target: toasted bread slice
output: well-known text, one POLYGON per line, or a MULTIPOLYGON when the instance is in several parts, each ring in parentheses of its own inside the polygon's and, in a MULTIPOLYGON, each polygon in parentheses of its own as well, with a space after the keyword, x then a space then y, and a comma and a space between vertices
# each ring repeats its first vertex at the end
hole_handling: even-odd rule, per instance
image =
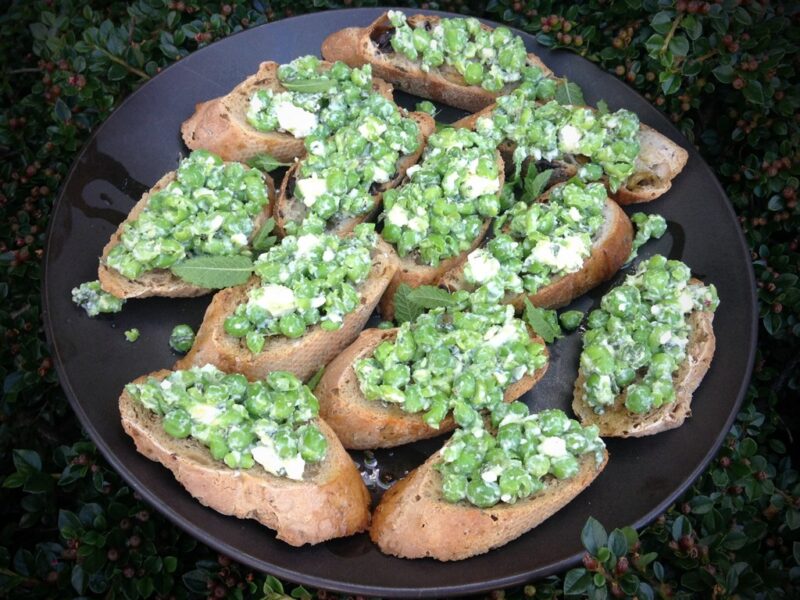
MULTIPOLYGON (((190 284, 176 276, 168 269, 154 269, 143 274, 135 280, 130 280, 106 264, 106 259, 113 248, 118 244, 127 224, 137 219, 145 208, 151 196, 163 189, 176 178, 176 172, 172 171, 163 176, 134 206, 126 218, 119 226, 104 248, 98 267, 98 278, 104 291, 120 298, 143 298, 155 296, 168 297, 195 297, 207 294, 213 291, 190 284)), ((272 214, 272 209, 275 199, 275 188, 272 178, 264 173, 264 181, 267 187, 268 201, 263 210, 254 219, 253 237, 272 214)))
MULTIPOLYGON (((394 301, 395 295, 400 285, 405 284, 413 288, 433 284, 439 281, 443 275, 462 266, 469 254, 480 245, 488 232, 491 224, 491 219, 486 219, 477 235, 467 250, 455 256, 442 260, 437 266, 431 266, 420 262, 418 253, 415 252, 405 257, 400 257, 400 268, 381 299, 379 306, 382 317, 387 320, 394 320, 394 301)), ((496 154, 496 158, 500 180, 500 186, 496 194, 500 196, 505 180, 504 164, 499 151, 496 154)))
MULTIPOLYGON (((384 330, 378 329, 367 329, 327 367, 315 390, 320 406, 320 415, 336 433, 346 449, 370 449, 392 447, 440 435, 453 430, 456 425, 452 415, 448 415, 437 429, 426 424, 420 414, 409 413, 396 406, 366 399, 361 391, 353 365, 357 360, 369 357, 380 343, 393 340, 397 334, 398 328, 384 330)), ((512 402, 529 390, 542 378, 547 369, 546 365, 512 384, 505 391, 504 398, 505 402, 512 402)), ((544 346, 544 342, 536 336, 532 337, 544 346)))
POLYGON ((691 402, 693 394, 709 369, 715 351, 716 341, 712 325, 714 313, 707 311, 695 311, 688 317, 691 328, 686 357, 673 376, 673 384, 677 395, 674 401, 640 415, 629 412, 624 405, 627 393, 623 392, 615 400, 614 405, 599 416, 584 400, 585 374, 580 370, 575 384, 572 409, 585 427, 592 424, 599 426, 600 437, 641 437, 655 434, 681 426, 687 417, 691 416, 691 402))
POLYGON ((595 480, 608 462, 608 453, 604 449, 604 459, 600 466, 596 464, 594 456, 588 454, 581 457, 579 473, 567 480, 548 479, 542 491, 514 504, 501 504, 485 509, 479 508, 465 502, 451 503, 443 499, 441 474, 434 468, 441 456, 437 453, 386 492, 373 514, 370 536, 382 552, 404 558, 432 558, 442 561, 454 561, 485 553, 519 537, 551 516, 571 501, 595 480))
MULTIPOLYGON (((374 75, 411 94, 436 101, 472 112, 477 111, 493 103, 498 96, 508 94, 516 85, 508 84, 498 92, 490 92, 477 85, 468 85, 462 76, 452 67, 444 65, 426 72, 421 69, 419 64, 394 51, 386 41, 394 28, 388 18, 388 13, 384 13, 370 25, 362 28, 356 27, 346 28, 330 35, 323 42, 321 51, 324 58, 330 61, 340 60, 352 67, 372 64, 374 75)), ((413 26, 428 26, 432 29, 440 21, 440 17, 420 14, 409 17, 408 21, 413 26)), ((552 71, 534 54, 528 53, 527 66, 537 66, 546 76, 553 76, 552 71)), ((489 26, 481 24, 484 29, 491 30, 489 26)))
MULTIPOLYGON (((526 297, 536 307, 552 309, 564 306, 598 285, 614 276, 622 267, 631 253, 633 237, 633 227, 625 212, 614 202, 607 198, 604 210, 604 224, 593 240, 590 254, 579 271, 557 277, 533 294, 507 294, 502 302, 512 304, 518 313, 524 309, 526 297)), ((464 277, 464 263, 449 272, 438 280, 439 285, 451 291, 463 289, 473 292, 476 286, 469 284, 464 277)))
MULTIPOLYGON (((672 187, 672 182, 684 168, 688 160, 688 152, 683 148, 662 134, 641 122, 639 134, 640 151, 635 163, 635 173, 611 196, 617 203, 625 205, 652 201, 666 193, 672 187)), ((543 167, 556 170, 550 183, 565 181, 575 175, 580 164, 571 159, 550 161, 543 167)), ((494 104, 477 113, 469 115, 454 123, 452 127, 461 127, 474 129, 478 119, 484 116, 490 116, 494 109, 494 104)), ((502 155, 507 164, 512 164, 512 156, 515 145, 506 139, 499 147, 502 155)))
MULTIPOLYGON (((268 154, 283 162, 290 162, 294 159, 305 155, 304 140, 284 132, 260 132, 247 122, 246 116, 252 94, 259 89, 270 90, 277 93, 286 91, 277 76, 279 64, 271 61, 260 63, 258 71, 239 84, 227 95, 197 104, 195 113, 182 124, 181 131, 184 142, 192 150, 201 148, 214 152, 226 160, 244 161, 259 154, 268 154)), ((390 100, 394 99, 391 86, 379 79, 373 78, 373 90, 390 100)), ((328 69, 333 65, 324 61, 320 64, 323 69, 328 69)))
MULTIPOLYGON (((317 424, 328 443, 327 455, 319 465, 307 465, 303 480, 294 480, 270 474, 257 464, 251 469, 240 470, 228 468, 223 462, 214 460, 206 447, 197 440, 173 438, 164 431, 160 417, 130 396, 126 391, 118 399, 123 428, 134 441, 138 451, 149 459, 160 463, 169 469, 184 488, 204 505, 226 515, 254 519, 277 532, 277 538, 293 546, 318 543, 329 539, 351 535, 366 530, 370 519, 370 496, 353 461, 324 421, 318 419, 317 424)), ((167 370, 161 370, 133 381, 139 383, 152 376, 161 381, 171 373, 167 370)))
MULTIPOLYGON (((394 177, 388 182, 381 184, 374 184, 373 205, 369 211, 359 216, 346 218, 336 218, 329 223, 329 231, 342 235, 351 232, 358 224, 375 218, 380 208, 383 194, 386 190, 396 187, 404 179, 407 169, 418 161, 425 147, 426 140, 435 131, 435 122, 431 116, 425 113, 417 112, 411 112, 407 116, 416 121, 419 129, 419 148, 412 154, 401 156, 396 163, 396 172, 394 177)), ((294 195, 295 184, 300 163, 298 162, 289 169, 283 179, 275 208, 275 217, 276 227, 280 235, 286 235, 286 225, 290 222, 302 221, 305 217, 307 207, 298 199, 294 195)))
POLYGON ((215 295, 207 309, 193 346, 189 353, 175 364, 176 369, 213 364, 223 371, 241 373, 251 379, 263 378, 271 371, 289 371, 305 382, 335 357, 358 336, 397 269, 397 258, 392 248, 378 237, 378 241, 372 253, 373 263, 369 276, 359 287, 361 305, 353 312, 345 316, 341 328, 335 331, 324 331, 319 325, 312 327, 300 338, 292 339, 281 336, 268 337, 262 353, 252 354, 242 340, 228 335, 223 328, 225 320, 238 304, 247 301, 249 290, 260 285, 260 279, 255 276, 245 285, 223 290, 215 295))

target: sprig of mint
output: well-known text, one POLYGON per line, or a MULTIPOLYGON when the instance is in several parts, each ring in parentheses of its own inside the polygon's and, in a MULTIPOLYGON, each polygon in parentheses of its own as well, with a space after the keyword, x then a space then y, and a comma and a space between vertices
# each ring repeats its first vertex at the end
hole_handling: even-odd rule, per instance
POLYGON ((535 201, 543 192, 546 189, 554 169, 549 169, 539 172, 531 165, 526 173, 523 186, 523 200, 529 203, 535 201))
POLYGON ((326 91, 335 85, 335 81, 327 78, 317 78, 315 79, 308 79, 285 82, 281 82, 281 84, 286 90, 307 93, 318 93, 326 91))
POLYGON ((306 384, 309 389, 313 392, 317 386, 323 375, 325 371, 325 366, 318 368, 318 370, 311 378, 306 384))
POLYGON ((240 285, 246 282, 252 273, 254 266, 252 260, 246 256, 236 255, 238 256, 200 256, 186 260, 171 266, 172 273, 187 283, 208 289, 220 289, 240 285))
POLYGON ((425 311, 442 307, 446 308, 457 306, 461 302, 456 295, 438 287, 428 285, 412 288, 406 284, 400 284, 394 298, 395 306, 395 319, 397 323, 412 321, 425 311))
POLYGON ((274 218, 270 217, 261 227, 253 239, 251 245, 253 249, 260 252, 264 252, 273 246, 277 240, 277 236, 270 235, 274 229, 276 224, 274 218))
POLYGON ((564 79, 557 84, 554 99, 561 105, 583 106, 587 103, 584 98, 582 90, 578 84, 564 79))
POLYGON ((276 158, 271 155, 265 153, 256 155, 247 160, 246 164, 252 168, 256 168, 263 172, 268 173, 278 168, 290 166, 292 164, 281 162, 276 158))
POLYGON ((557 337, 562 337, 563 333, 560 327, 557 314, 555 310, 550 310, 534 307, 528 298, 525 298, 525 305, 524 318, 532 329, 547 343, 552 343, 557 337))

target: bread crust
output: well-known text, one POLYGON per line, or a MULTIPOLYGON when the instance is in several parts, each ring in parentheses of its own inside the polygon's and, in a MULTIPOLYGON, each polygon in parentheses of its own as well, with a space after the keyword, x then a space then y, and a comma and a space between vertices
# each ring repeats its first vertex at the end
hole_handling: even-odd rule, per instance
POLYGON ((223 371, 241 373, 251 379, 259 379, 274 371, 289 371, 305 382, 326 365, 356 338, 371 315, 377 302, 397 269, 397 258, 392 248, 379 237, 372 254, 373 264, 368 278, 358 289, 363 302, 356 310, 345 316, 341 328, 332 332, 325 331, 318 325, 311 327, 301 338, 291 339, 281 336, 268 337, 262 352, 254 356, 244 345, 243 341, 228 335, 224 329, 224 320, 238 304, 247 300, 247 292, 261 283, 256 275, 245 285, 220 291, 214 297, 208 307, 192 348, 187 355, 176 363, 175 369, 183 369, 212 363, 223 371))
MULTIPOLYGON (((564 306, 615 275, 622 267, 630 255, 633 241, 633 227, 625 212, 613 201, 607 199, 603 211, 605 219, 603 226, 593 241, 590 254, 586 259, 579 271, 554 278, 549 284, 541 288, 535 294, 506 294, 502 303, 512 304, 517 312, 524 310, 526 297, 535 307, 551 309, 564 306)), ((467 282, 464 275, 464 263, 458 267, 444 274, 437 283, 451 291, 462 289, 473 291, 477 287, 467 282)))
MULTIPOLYGON (((315 390, 320 406, 320 415, 336 433, 346 449, 369 449, 393 447, 412 442, 437 436, 453 430, 457 426, 452 415, 448 415, 437 429, 426 424, 421 415, 405 412, 401 408, 376 401, 367 400, 361 391, 354 368, 355 360, 369 357, 377 346, 384 341, 391 341, 396 337, 399 328, 385 329, 365 329, 354 342, 329 364, 315 390)), ((534 386, 546 373, 548 364, 506 388, 504 396, 506 402, 514 401, 534 386)), ((545 346, 543 341, 535 335, 531 338, 545 346)), ((549 357, 546 347, 543 353, 549 357)))
MULTIPOLYGON (((634 174, 616 192, 609 194, 616 202, 622 205, 649 202, 665 194, 672 187, 672 182, 684 168, 688 160, 688 152, 683 148, 662 134, 647 125, 640 123, 639 139, 640 152, 636 160, 634 174)), ((577 164, 566 160, 552 161, 549 166, 555 169, 555 181, 564 181, 577 174, 577 164)), ((453 123, 453 127, 459 127, 474 129, 478 119, 491 114, 496 106, 492 105, 472 115, 467 116, 453 123)), ((506 139, 499 147, 504 159, 510 164, 515 145, 506 139)))
MULTIPOLYGON (((476 85, 467 85, 464 79, 454 68, 445 66, 424 72, 417 63, 393 51, 387 54, 381 53, 372 39, 383 31, 393 29, 387 13, 383 13, 370 26, 345 28, 328 36, 322 44, 322 56, 329 61, 340 60, 353 67, 371 64, 375 75, 391 83, 405 92, 472 112, 477 111, 494 102, 498 96, 507 94, 517 86, 510 83, 498 92, 490 92, 476 85)), ((440 22, 439 16, 420 15, 409 16, 408 22, 415 26, 428 23, 431 28, 440 22)), ((534 53, 528 53, 527 66, 538 66, 546 76, 552 77, 553 73, 534 53)), ((488 25, 480 24, 486 30, 492 30, 488 25)))
MULTIPOLYGON (((123 429, 133 440, 139 452, 149 459, 160 463, 171 471, 179 483, 202 504, 223 514, 243 518, 251 518, 276 531, 277 538, 293 546, 316 544, 329 539, 351 535, 366 530, 370 519, 370 497, 356 466, 326 423, 319 418, 316 423, 328 442, 327 455, 320 465, 307 466, 303 480, 298 481, 272 475, 259 465, 243 470, 231 469, 219 461, 214 460, 205 446, 190 437, 181 441, 164 433, 160 418, 124 391, 118 400, 123 429)), ((152 376, 161 381, 171 373, 167 369, 137 378, 133 383, 142 383, 152 376)))
MULTIPOLYGON (((485 219, 478 234, 474 239, 467 250, 453 257, 443 260, 435 266, 418 263, 418 253, 413 253, 400 259, 400 266, 392 281, 380 301, 379 308, 382 317, 387 320, 394 320, 394 301, 395 295, 400 285, 405 284, 412 288, 436 284, 443 275, 462 266, 470 253, 482 243, 489 230, 492 219, 485 219)), ((505 179, 504 164, 499 151, 496 151, 496 162, 500 178, 500 185, 496 195, 501 195, 505 179)))
MULTIPOLYGON (((184 281, 175 275, 168 269, 155 269, 144 273, 135 280, 130 280, 105 263, 110 252, 120 241, 123 233, 128 224, 136 220, 144 210, 152 195, 162 190, 170 183, 176 179, 176 171, 171 171, 163 176, 134 206, 126 218, 119 226, 103 249, 98 268, 98 278, 103 290, 120 298, 143 298, 155 296, 166 297, 196 297, 211 293, 213 290, 196 286, 184 281)), ((273 179, 267 174, 262 174, 267 188, 268 201, 263 210, 254 219, 255 225, 251 239, 272 214, 273 205, 275 201, 275 189, 273 179)))
POLYGON ((572 408, 584 426, 594 424, 598 426, 601 437, 641 437, 655 434, 681 426, 687 417, 691 417, 691 402, 693 394, 709 369, 715 351, 716 341, 712 326, 714 314, 708 311, 695 311, 689 316, 690 334, 686 357, 673 376, 673 382, 676 392, 676 397, 674 401, 642 415, 631 414, 625 407, 626 391, 615 398, 614 406, 601 415, 596 414, 584 399, 585 374, 581 368, 575 384, 572 408))
MULTIPOLYGON (((200 148, 214 152, 226 160, 245 161, 259 154, 269 154, 281 162, 289 162, 305 154, 304 140, 282 132, 261 132, 252 127, 246 119, 250 98, 256 90, 263 89, 278 93, 286 91, 277 77, 279 64, 271 60, 260 63, 257 72, 240 83, 228 94, 196 105, 195 113, 181 125, 181 132, 185 145, 193 150, 200 148)), ((394 100, 392 86, 377 78, 373 78, 373 90, 390 100, 394 100)), ((332 63, 321 61, 321 67, 325 70, 332 68, 332 63)))
POLYGON ((608 452, 604 451, 604 460, 598 467, 592 454, 581 457, 579 473, 564 482, 550 477, 542 491, 514 504, 500 504, 483 510, 465 502, 450 503, 443 499, 441 488, 441 476, 434 466, 441 457, 438 452, 387 491, 374 512, 369 532, 372 540, 382 552, 404 558, 431 558, 441 561, 455 561, 482 554, 516 539, 554 514, 589 486, 605 467, 608 461, 608 452))
MULTIPOLYGON (((384 192, 397 186, 405 177, 407 169, 418 161, 425 147, 427 139, 435 130, 435 122, 431 116, 425 113, 411 112, 407 116, 416 121, 419 129, 418 148, 414 153, 400 157, 396 164, 396 175, 392 180, 379 186, 376 193, 372 196, 373 206, 368 212, 359 216, 338 220, 331 226, 331 231, 339 235, 344 235, 352 231, 356 225, 375 218, 380 208, 384 192)), ((282 236, 286 235, 286 226, 289 222, 303 220, 305 213, 305 205, 293 196, 292 185, 296 179, 300 165, 297 161, 286 173, 282 181, 275 207, 275 219, 277 232, 282 236)))

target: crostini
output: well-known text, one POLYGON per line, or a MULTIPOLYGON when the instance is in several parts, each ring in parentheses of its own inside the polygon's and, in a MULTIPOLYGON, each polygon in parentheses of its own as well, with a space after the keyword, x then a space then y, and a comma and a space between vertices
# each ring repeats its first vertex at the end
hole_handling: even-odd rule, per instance
POLYGON ((260 256, 255 265, 256 275, 245 285, 223 290, 215 295, 207 309, 191 351, 177 363, 176 368, 212 364, 227 372, 241 373, 252 379, 262 378, 272 371, 290 371, 304 382, 334 358, 358 336, 397 269, 397 257, 393 250, 375 234, 371 224, 361 224, 349 236, 342 238, 329 234, 305 234, 299 237, 287 236, 280 244, 260 256))
POLYGON ((523 78, 526 69, 534 68, 550 76, 551 72, 536 55, 527 52, 523 40, 505 27, 492 28, 473 18, 444 18, 422 14, 409 17, 399 11, 387 11, 368 26, 346 28, 327 37, 322 44, 322 56, 330 61, 340 60, 353 67, 371 65, 375 75, 409 93, 472 112, 482 109, 516 87, 523 78))
POLYGON ((170 268, 186 259, 198 256, 252 255, 249 244, 271 215, 275 192, 273 180, 267 175, 236 162, 225 163, 215 154, 200 149, 181 161, 177 170, 166 174, 139 200, 103 249, 98 270, 98 278, 103 290, 119 298, 143 298, 152 296, 193 297, 208 294, 211 290, 191 284, 173 274, 170 268))
POLYGON ((459 309, 437 309, 391 330, 367 329, 327 367, 315 391, 320 402, 320 413, 333 429, 346 448, 367 449, 396 446, 449 432, 457 426, 469 426, 481 419, 480 414, 499 403, 513 401, 533 387, 546 372, 548 353, 542 340, 530 332, 523 321, 514 317, 511 307, 496 306, 475 311, 466 306, 459 309))
POLYGON ((686 264, 657 255, 638 265, 634 274, 628 276, 623 284, 613 289, 603 297, 600 308, 589 313, 587 330, 584 335, 579 374, 574 390, 573 409, 583 423, 597 425, 603 437, 641 437, 679 427, 691 413, 691 398, 710 367, 716 345, 712 322, 719 301, 715 287, 692 278, 686 264))
POLYGON ((184 142, 191 149, 205 149, 215 152, 225 160, 244 161, 261 154, 267 154, 285 164, 306 154, 304 138, 313 133, 328 135, 350 120, 353 111, 372 94, 377 94, 391 101, 393 97, 391 86, 380 79, 372 78, 370 68, 352 69, 341 63, 335 64, 320 60, 313 56, 304 56, 284 65, 269 61, 260 64, 257 72, 235 87, 229 94, 197 104, 194 114, 182 124, 181 131, 184 142))
POLYGON ((585 184, 576 180, 551 187, 538 201, 527 204, 519 201, 505 215, 505 223, 498 234, 483 247, 470 253, 465 263, 445 274, 437 284, 452 291, 465 289, 481 296, 485 302, 500 302, 512 304, 519 313, 524 309, 526 299, 535 306, 543 308, 557 308, 565 305, 615 275, 631 255, 633 235, 631 222, 622 209, 607 197, 605 186, 599 183, 585 184))
POLYGON ((547 410, 537 414, 528 414, 528 407, 519 401, 503 406, 492 417, 491 429, 476 427, 458 430, 442 449, 386 492, 373 514, 370 536, 382 552, 404 558, 431 558, 442 561, 460 560, 481 554, 510 542, 538 525, 571 501, 595 480, 608 462, 608 453, 596 427, 583 427, 559 410, 547 410))
POLYGON ((319 418, 316 400, 310 390, 291 374, 275 372, 262 381, 248 382, 244 376, 226 374, 209 365, 182 371, 158 371, 128 384, 118 401, 123 428, 133 440, 139 453, 169 469, 181 485, 204 505, 226 515, 254 519, 277 532, 277 538, 293 546, 311 544, 364 531, 369 523, 370 498, 356 466, 328 426, 319 418))

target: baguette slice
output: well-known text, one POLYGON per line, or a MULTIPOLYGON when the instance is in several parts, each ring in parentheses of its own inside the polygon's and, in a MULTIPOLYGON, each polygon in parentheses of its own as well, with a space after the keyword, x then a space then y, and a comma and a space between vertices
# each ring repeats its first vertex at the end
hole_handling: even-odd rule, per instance
MULTIPOLYGON (((396 173, 394 178, 388 182, 381 184, 374 184, 373 207, 367 212, 359 216, 346 218, 336 218, 329 223, 329 230, 339 235, 343 235, 352 231, 356 225, 374 218, 379 210, 384 192, 399 185, 405 176, 407 169, 418 161, 424 149, 426 140, 435 131, 435 122, 431 116, 425 113, 417 112, 411 112, 407 116, 416 121, 419 128, 419 148, 412 154, 401 156, 396 163, 396 173)), ((275 217, 276 227, 280 235, 286 235, 286 225, 290 222, 303 220, 307 210, 302 201, 294 197, 294 192, 297 175, 300 165, 299 161, 289 169, 283 178, 275 209, 275 217)))
MULTIPOLYGON (((226 160, 244 161, 259 154, 269 154, 281 162, 290 162, 296 158, 305 155, 304 140, 285 132, 259 132, 247 122, 246 116, 252 94, 259 89, 270 90, 277 93, 286 91, 277 77, 278 63, 267 61, 260 64, 257 72, 235 87, 229 94, 197 104, 195 113, 181 125, 181 133, 185 144, 192 150, 200 148, 214 152, 226 160)), ((373 78, 373 90, 390 100, 394 99, 391 86, 379 79, 373 78)), ((327 70, 333 65, 323 61, 320 65, 327 70)))
POLYGON ((344 317, 342 327, 335 331, 325 331, 317 325, 311 328, 300 338, 292 339, 281 336, 268 337, 262 353, 253 355, 241 340, 228 335, 224 329, 224 320, 238 304, 247 301, 249 290, 261 284, 256 275, 245 285, 223 290, 216 294, 208 307, 190 352, 176 363, 175 369, 186 369, 211 363, 223 371, 240 373, 251 379, 259 379, 274 371, 289 371, 303 381, 307 381, 322 367, 326 365, 356 338, 371 315, 380 297, 397 269, 397 258, 392 248, 378 237, 378 241, 372 253, 373 262, 369 277, 360 285, 361 305, 344 317))
MULTIPOLYGON (((512 304, 518 313, 524 309, 526 297, 536 307, 551 309, 564 306, 598 285, 614 276, 622 267, 631 253, 633 237, 633 227, 625 212, 614 202, 607 198, 604 210, 605 222, 593 241, 590 254, 579 271, 557 277, 533 294, 506 294, 502 302, 512 304)), ((438 285, 452 291, 463 289, 474 292, 475 286, 467 282, 464 275, 464 263, 448 272, 438 281, 438 285)))
MULTIPOLYGON (((370 449, 392 447, 440 435, 455 429, 456 425, 452 415, 448 415, 437 429, 426 424, 420 414, 409 413, 396 406, 368 400, 362 394, 353 365, 356 360, 369 357, 381 342, 394 340, 399 329, 367 329, 327 367, 315 390, 320 406, 320 415, 335 432, 346 449, 370 449)), ((515 400, 533 387, 543 376, 548 368, 546 363, 542 368, 512 384, 505 390, 504 401, 509 402, 515 400)), ((535 341, 545 344, 540 338, 534 337, 535 341)), ((545 355, 549 354, 545 347, 545 355)))
MULTIPOLYGON (((688 160, 688 152, 683 148, 651 127, 640 122, 639 140, 640 151, 635 163, 635 172, 624 185, 610 195, 616 202, 623 205, 647 202, 651 201, 665 194, 672 187, 672 181, 684 168, 688 160)), ((580 164, 570 156, 570 159, 550 161, 542 164, 543 168, 553 168, 555 172, 551 183, 565 181, 577 174, 580 164)), ((478 119, 483 116, 490 116, 494 109, 494 104, 477 113, 465 117, 453 123, 453 127, 462 127, 474 129, 478 119)), ((507 163, 512 165, 512 156, 515 145, 507 139, 498 147, 507 163)))
MULTIPOLYGON (((176 178, 176 171, 171 171, 162 177, 134 206, 125 220, 121 223, 104 248, 98 268, 98 278, 104 291, 120 298, 143 298, 155 296, 168 297, 195 297, 207 294, 214 290, 202 288, 186 282, 173 274, 169 269, 154 269, 143 274, 135 280, 130 280, 105 263, 110 252, 119 242, 127 224, 137 219, 145 208, 151 196, 163 189, 176 178)), ((264 173, 264 180, 267 187, 268 202, 260 214, 254 218, 254 236, 271 215, 275 197, 275 188, 272 178, 264 173)))
MULTIPOLYGON (((435 284, 447 273, 461 267, 467 259, 468 255, 482 243, 489 230, 491 219, 486 219, 477 235, 467 250, 455 256, 442 260, 437 266, 431 266, 419 262, 419 256, 416 252, 400 259, 400 267, 380 301, 379 308, 383 319, 394 320, 395 295, 400 285, 405 284, 412 288, 435 284)), ((496 195, 501 194, 505 180, 505 173, 503 160, 498 150, 496 158, 500 180, 500 186, 496 195)))
MULTIPOLYGON (((235 470, 214 459, 203 444, 191 438, 177 439, 170 436, 163 430, 160 418, 124 391, 118 401, 124 431, 134 440, 137 450, 146 457, 167 467, 183 487, 202 504, 223 514, 254 519, 277 532, 277 538, 293 546, 318 543, 329 539, 351 535, 366 530, 370 519, 370 497, 357 468, 332 431, 323 420, 318 420, 317 424, 328 442, 327 456, 320 464, 306 467, 303 480, 298 481, 272 475, 257 465, 249 470, 235 470)), ((161 380, 169 375, 170 371, 160 370, 149 375, 161 380)), ((137 378, 134 383, 144 382, 148 376, 137 378)))
POLYGON ((692 396, 709 369, 715 350, 716 342, 712 325, 714 313, 706 311, 695 311, 688 317, 691 328, 686 357, 673 376, 673 382, 676 392, 676 397, 674 401, 641 415, 630 413, 624 406, 626 396, 625 392, 616 397, 614 405, 600 416, 584 401, 585 374, 580 370, 574 388, 573 410, 584 426, 594 424, 598 426, 601 437, 641 437, 658 433, 679 427, 691 413, 691 404, 692 396))
MULTIPOLYGON (((354 27, 346 28, 330 35, 323 42, 321 51, 324 58, 330 61, 340 60, 352 67, 372 64, 374 75, 391 83, 405 92, 472 112, 477 111, 494 102, 497 97, 508 93, 517 86, 508 83, 500 92, 490 92, 477 85, 468 85, 462 76, 452 67, 445 65, 426 72, 420 68, 420 63, 413 61, 394 51, 386 41, 394 28, 388 18, 388 13, 384 13, 370 25, 362 28, 354 27), (385 52, 381 50, 381 45, 387 48, 385 52)), ((432 29, 440 21, 440 17, 420 14, 407 18, 412 26, 428 26, 432 29)), ((528 53, 527 66, 537 66, 546 76, 553 76, 552 71, 534 54, 528 53)), ((493 29, 482 24, 485 30, 493 29)))
POLYGON ((580 464, 580 469, 574 477, 561 481, 551 478, 539 493, 513 504, 500 504, 487 509, 481 509, 465 502, 451 503, 444 500, 441 490, 441 476, 434 466, 441 458, 438 452, 386 492, 373 514, 370 536, 382 552, 404 558, 432 558, 442 561, 454 561, 485 553, 519 537, 551 516, 571 501, 595 480, 608 462, 608 452, 604 451, 604 461, 597 466, 593 455, 583 455, 580 464))

